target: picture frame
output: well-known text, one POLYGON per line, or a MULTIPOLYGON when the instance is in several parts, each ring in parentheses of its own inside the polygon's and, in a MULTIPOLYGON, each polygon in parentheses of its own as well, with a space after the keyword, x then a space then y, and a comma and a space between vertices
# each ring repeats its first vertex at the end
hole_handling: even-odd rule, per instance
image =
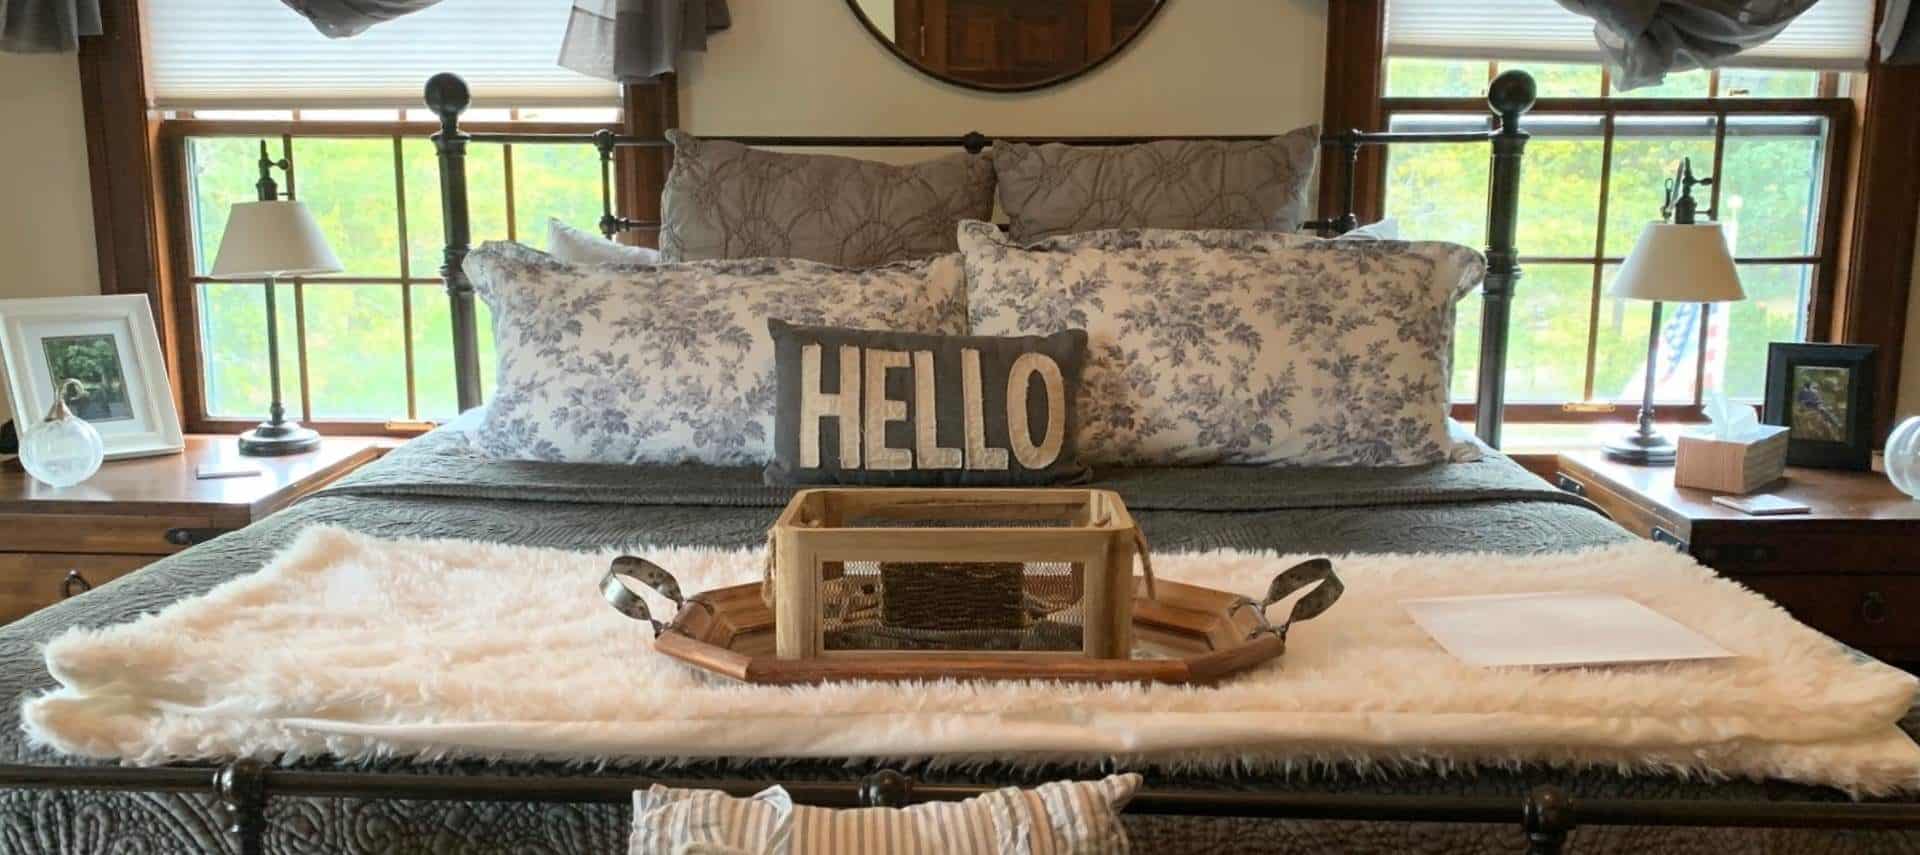
POLYGON ((1770 343, 1762 423, 1789 427, 1787 463, 1794 466, 1866 470, 1871 468, 1875 346, 1778 342, 1770 343))
POLYGON ((11 407, 22 435, 47 414, 65 379, 80 380, 80 390, 68 398, 69 409, 100 432, 108 460, 176 453, 185 446, 151 308, 145 295, 131 294, 0 300, 0 363, 4 363, 11 407))

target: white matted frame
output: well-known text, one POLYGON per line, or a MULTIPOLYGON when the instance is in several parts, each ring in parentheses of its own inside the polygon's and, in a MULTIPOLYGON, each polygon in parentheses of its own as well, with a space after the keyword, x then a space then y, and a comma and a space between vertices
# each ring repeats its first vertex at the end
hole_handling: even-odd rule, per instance
POLYGON ((55 401, 58 371, 82 381, 82 395, 69 404, 100 433, 108 460, 179 452, 185 446, 147 297, 131 294, 0 300, 0 361, 4 361, 12 411, 23 433, 47 413, 55 401), (84 365, 86 377, 74 371, 84 365))

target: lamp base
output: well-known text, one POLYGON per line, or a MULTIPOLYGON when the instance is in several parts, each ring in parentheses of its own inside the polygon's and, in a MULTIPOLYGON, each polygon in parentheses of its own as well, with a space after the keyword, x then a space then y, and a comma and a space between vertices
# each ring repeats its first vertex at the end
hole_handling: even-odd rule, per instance
POLYGON ((1676 448, 1672 442, 1659 433, 1649 430, 1636 430, 1635 432, 1614 440, 1603 446, 1604 453, 1611 459, 1647 466, 1669 466, 1675 464, 1676 448))
POLYGON ((264 423, 238 437, 239 453, 249 456, 280 456, 302 453, 319 448, 321 436, 312 429, 302 427, 296 422, 286 421, 278 424, 264 423))

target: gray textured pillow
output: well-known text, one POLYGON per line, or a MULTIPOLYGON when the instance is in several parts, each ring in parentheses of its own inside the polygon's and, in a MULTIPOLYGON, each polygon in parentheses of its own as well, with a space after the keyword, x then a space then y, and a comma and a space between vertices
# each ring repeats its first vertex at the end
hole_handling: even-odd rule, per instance
POLYGON ((1166 140, 1120 147, 995 143, 992 149, 1000 204, 1009 217, 1012 239, 1023 243, 1054 235, 1104 229, 1142 228, 1295 231, 1304 218, 1305 190, 1310 179, 1319 143, 1317 129, 1309 126, 1266 141, 1248 142, 1166 140))
POLYGON ((965 332, 965 291, 957 255, 856 271, 792 259, 756 259, 649 265, 571 265, 517 243, 487 242, 467 256, 464 269, 493 313, 498 367, 476 444, 491 457, 575 462, 764 464, 772 452, 774 348, 764 329, 768 317, 825 325, 848 325, 882 317, 902 330, 957 334, 965 332))
POLYGON ((676 150, 664 191, 660 250, 665 261, 759 257, 801 258, 848 267, 864 267, 956 251, 955 230, 960 219, 988 219, 993 209, 994 175, 992 161, 984 156, 957 154, 905 166, 838 156, 768 152, 725 141, 703 140, 679 131, 667 132, 676 150))
POLYGON ((1084 480, 1086 471, 1079 461, 1075 403, 1086 354, 1086 333, 1076 329, 1042 336, 951 336, 794 325, 777 319, 767 322, 775 353, 777 383, 774 458, 764 471, 767 484, 851 484, 875 486, 1035 486, 1084 480))

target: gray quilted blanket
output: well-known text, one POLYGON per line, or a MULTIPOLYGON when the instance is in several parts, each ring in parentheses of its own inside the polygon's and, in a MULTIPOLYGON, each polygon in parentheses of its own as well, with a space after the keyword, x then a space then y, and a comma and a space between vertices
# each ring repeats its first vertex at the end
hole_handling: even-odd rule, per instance
MULTIPOLYGON (((83 762, 25 744, 16 718, 20 697, 52 686, 37 646, 67 627, 118 623, 256 569, 306 526, 328 523, 389 537, 457 537, 550 547, 704 544, 743 546, 759 543, 789 491, 760 485, 757 471, 682 467, 624 467, 496 462, 471 451, 463 434, 444 430, 429 434, 289 509, 0 629, 0 762, 70 765, 83 762)), ((1105 474, 1097 484, 1122 493, 1157 551, 1264 547, 1288 552, 1557 551, 1615 541, 1628 536, 1583 502, 1553 489, 1497 454, 1481 462, 1407 470, 1139 469, 1105 474)), ((628 811, 622 807, 277 799, 267 845, 272 852, 607 852, 623 848, 628 811)), ((231 852, 210 799, 199 796, 8 791, 0 794, 0 852, 231 852)), ((1694 798, 1840 798, 1835 793, 1762 783, 1713 783, 1537 769, 1437 770, 1412 775, 1313 768, 1278 778, 1153 776, 1151 784, 1174 787, 1480 795, 1521 795, 1530 785, 1552 781, 1586 796, 1694 798)), ((1522 845, 1518 828, 1138 817, 1129 824, 1144 851, 1189 852, 1306 851, 1511 852, 1522 845)), ((1662 830, 1590 829, 1575 836, 1576 851, 1734 850, 1745 851, 1920 851, 1920 842, 1906 836, 1754 831, 1662 830)), ((800 763, 746 759, 675 769, 675 777, 704 774, 796 778, 853 778, 872 770, 860 763, 800 763)), ((389 764, 377 768, 441 774, 592 773, 530 764, 389 764)), ((989 769, 968 773, 975 780, 1016 783, 1042 776, 989 769)), ((923 770, 923 780, 959 779, 959 772, 923 770)))

